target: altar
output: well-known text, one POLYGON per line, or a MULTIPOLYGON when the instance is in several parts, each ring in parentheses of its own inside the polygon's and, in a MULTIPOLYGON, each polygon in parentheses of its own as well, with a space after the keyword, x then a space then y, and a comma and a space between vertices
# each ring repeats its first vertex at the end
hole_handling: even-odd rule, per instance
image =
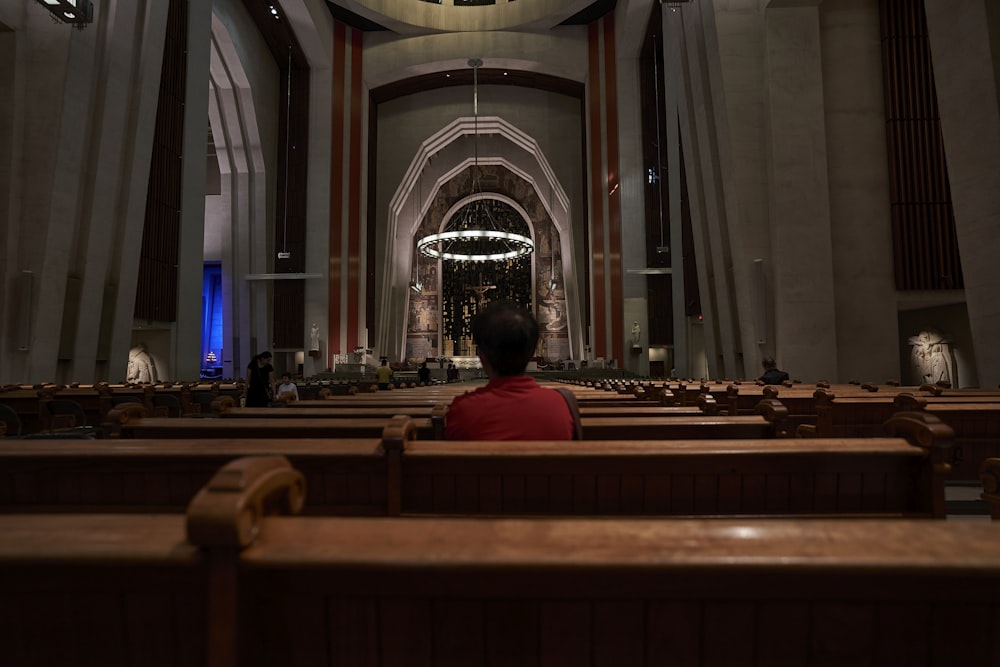
POLYGON ((454 363, 458 369, 481 369, 482 365, 478 357, 479 356, 454 356, 449 358, 451 363, 454 363))

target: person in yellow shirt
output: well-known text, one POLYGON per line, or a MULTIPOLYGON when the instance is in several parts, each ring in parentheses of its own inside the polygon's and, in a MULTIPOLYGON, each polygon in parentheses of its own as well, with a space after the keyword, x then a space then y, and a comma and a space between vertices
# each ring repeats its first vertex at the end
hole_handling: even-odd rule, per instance
POLYGON ((389 388, 389 384, 393 376, 393 371, 388 365, 387 359, 381 359, 381 365, 376 370, 376 376, 379 390, 385 390, 389 388))

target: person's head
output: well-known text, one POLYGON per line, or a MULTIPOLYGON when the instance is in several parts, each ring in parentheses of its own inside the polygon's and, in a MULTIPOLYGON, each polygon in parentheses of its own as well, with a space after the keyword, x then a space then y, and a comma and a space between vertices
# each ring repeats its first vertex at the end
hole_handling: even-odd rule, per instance
POLYGON ((508 301, 498 301, 492 303, 474 317, 472 323, 472 335, 482 361, 488 365, 487 371, 499 376, 515 376, 523 373, 530 358, 534 355, 538 341, 539 333, 538 325, 532 314, 515 303, 508 301))
POLYGON ((384 359, 381 359, 381 364, 382 366, 386 366, 388 362, 386 358, 382 358, 384 359))
POLYGON ((263 351, 254 357, 253 364, 255 361, 257 365, 262 366, 267 364, 271 362, 272 358, 272 354, 268 351, 263 351))
POLYGON ((286 383, 284 384, 290 383, 291 379, 290 373, 286 372, 284 373, 283 373, 281 377, 282 383, 286 383))
POLYGON ((764 357, 762 361, 762 365, 765 370, 770 370, 776 368, 776 360, 772 357, 764 357))

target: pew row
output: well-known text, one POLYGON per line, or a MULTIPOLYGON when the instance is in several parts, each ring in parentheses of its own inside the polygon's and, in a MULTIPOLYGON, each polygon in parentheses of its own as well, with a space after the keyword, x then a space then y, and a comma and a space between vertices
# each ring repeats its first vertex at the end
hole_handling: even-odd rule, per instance
POLYGON ((978 393, 966 392, 939 396, 904 393, 893 395, 879 395, 842 397, 825 390, 818 390, 815 394, 817 417, 816 430, 800 429, 799 433, 821 437, 864 437, 878 434, 884 421, 897 411, 922 411, 932 414, 951 427, 955 431, 954 454, 949 481, 977 481, 979 467, 983 460, 992 457, 1000 457, 1000 396, 987 392, 978 393))
MULTIPOLYGON (((389 420, 389 416, 331 418, 327 417, 283 418, 289 416, 283 411, 273 416, 256 416, 242 419, 198 418, 168 418, 148 417, 146 409, 140 404, 121 405, 110 412, 104 425, 109 438, 162 438, 167 439, 190 438, 208 439, 217 438, 270 438, 376 438, 380 436, 389 420)), ((447 407, 437 406, 431 410, 431 416, 415 418, 413 422, 421 438, 438 439, 444 438, 444 421, 447 407)))
MULTIPOLYGON (((250 418, 342 418, 375 417, 388 418, 402 412, 411 417, 431 417, 435 414, 446 414, 447 407, 442 404, 401 407, 355 407, 351 408, 339 407, 238 407, 217 402, 212 408, 218 408, 218 417, 239 419, 250 418)), ((579 408, 582 417, 651 417, 680 416, 695 417, 706 413, 703 409, 696 407, 664 407, 648 402, 626 407, 616 407, 584 405, 579 408)))
POLYGON ((160 664, 221 667, 367 665, 591 664, 808 665, 896 664, 902 659, 933 665, 997 664, 1000 653, 1000 534, 991 524, 892 520, 776 520, 412 519, 285 516, 306 503, 301 476, 281 457, 239 459, 221 471, 197 495, 184 515, 0 515, 0 635, 6 664, 41 666, 88 663, 107 667, 160 664))
MULTIPOLYGON (((273 416, 268 412, 234 412, 237 408, 220 408, 220 414, 248 415, 243 418, 151 418, 140 404, 122 405, 109 412, 104 428, 111 438, 217 438, 378 437, 389 417, 355 417, 332 419, 337 413, 324 414, 321 407, 315 417, 305 408, 276 408, 273 416)), ((737 416, 670 412, 645 416, 600 416, 599 412, 581 416, 583 438, 589 440, 629 439, 767 438, 790 435, 784 424, 785 408, 777 401, 762 401, 755 416, 737 416)), ((421 439, 444 439, 447 406, 439 404, 432 407, 430 418, 415 417, 421 439)), ((426 406, 391 408, 398 414, 407 414, 407 410, 424 413, 426 406)), ((378 414, 389 414, 383 406, 378 414)))
POLYGON ((312 497, 308 511, 328 515, 434 515, 765 516, 883 516, 943 518, 950 429, 928 416, 900 414, 886 425, 893 437, 857 439, 775 439, 623 440, 568 442, 465 442, 418 439, 414 420, 395 416, 383 430, 382 438, 281 439, 112 439, 88 441, 4 442, 0 448, 0 512, 77 511, 181 511, 192 494, 206 482, 216 468, 241 455, 286 455, 306 476, 312 497))
POLYGON ((979 471, 980 480, 983 488, 983 492, 980 497, 989 505, 992 520, 1000 520, 1000 458, 988 458, 981 463, 979 471))

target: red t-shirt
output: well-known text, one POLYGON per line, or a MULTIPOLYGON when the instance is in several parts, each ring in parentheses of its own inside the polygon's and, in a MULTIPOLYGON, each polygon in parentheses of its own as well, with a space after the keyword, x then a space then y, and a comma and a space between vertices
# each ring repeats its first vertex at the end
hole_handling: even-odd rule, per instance
POLYGON ((539 386, 535 380, 528 376, 495 377, 484 387, 454 398, 446 416, 445 439, 454 440, 572 440, 574 431, 573 418, 564 398, 555 390, 539 386))

